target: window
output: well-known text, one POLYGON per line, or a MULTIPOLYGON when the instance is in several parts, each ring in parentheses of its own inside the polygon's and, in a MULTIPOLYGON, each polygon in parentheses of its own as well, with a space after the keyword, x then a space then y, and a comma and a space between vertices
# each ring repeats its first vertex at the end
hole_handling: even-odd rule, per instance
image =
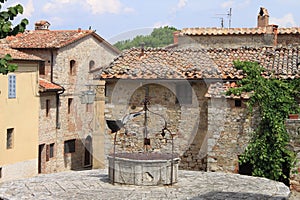
POLYGON ((52 143, 51 145, 50 143, 50 148, 49 157, 52 158, 54 157, 54 143, 52 143))
POLYGON ((50 101, 48 98, 46 101, 46 117, 50 116, 49 115, 51 104, 50 105, 50 101))
POLYGON ((177 102, 175 103, 186 104, 191 104, 192 102, 192 89, 190 85, 191 84, 184 83, 186 84, 177 84, 176 87, 176 92, 177 102))
POLYGON ((46 146, 46 161, 49 161, 51 157, 52 159, 54 156, 54 143, 52 143, 46 146))
POLYGON ((73 98, 68 98, 68 113, 69 115, 72 111, 73 98))
POLYGON ((76 69, 75 64, 76 64, 75 60, 71 60, 70 63, 70 75, 75 75, 76 73, 76 69))
POLYGON ((45 62, 42 62, 39 66, 39 75, 45 75, 45 62))
POLYGON ((94 69, 95 67, 95 63, 92 59, 89 63, 89 69, 90 71, 94 69))
POLYGON ((241 107, 242 105, 242 101, 240 99, 236 99, 238 100, 235 100, 235 107, 241 107))
POLYGON ((2 167, 0 167, 0 180, 2 177, 2 167))
POLYGON ((64 153, 74 153, 75 151, 75 141, 77 140, 73 139, 72 140, 68 140, 64 142, 64 153))
POLYGON ((6 149, 12 149, 13 147, 13 135, 14 129, 13 128, 10 128, 8 129, 7 130, 6 146, 6 149))
POLYGON ((16 75, 12 74, 8 76, 8 98, 16 98, 16 75))

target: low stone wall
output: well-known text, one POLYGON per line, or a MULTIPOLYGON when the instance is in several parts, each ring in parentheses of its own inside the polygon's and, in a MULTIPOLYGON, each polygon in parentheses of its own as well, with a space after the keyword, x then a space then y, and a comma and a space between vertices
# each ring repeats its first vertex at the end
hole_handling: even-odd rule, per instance
POLYGON ((295 172, 291 172, 290 180, 291 188, 292 189, 297 191, 300 192, 300 173, 299 175, 300 169, 300 119, 288 119, 286 122, 287 131, 289 132, 290 138, 290 146, 292 150, 296 153, 297 162, 294 170, 293 171, 295 172))

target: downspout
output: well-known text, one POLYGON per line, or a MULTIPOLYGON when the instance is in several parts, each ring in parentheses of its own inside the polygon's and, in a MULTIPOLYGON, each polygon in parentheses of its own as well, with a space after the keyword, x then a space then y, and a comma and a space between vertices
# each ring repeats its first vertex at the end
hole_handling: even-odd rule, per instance
MULTIPOLYGON (((64 93, 65 91, 64 87, 62 87, 62 91, 56 93, 56 129, 60 129, 60 108, 59 110, 60 104, 60 95, 64 93)), ((53 80, 53 72, 54 64, 53 60, 54 62, 54 56, 52 48, 50 51, 51 55, 50 61, 51 65, 51 71, 50 78, 51 82, 56 84, 53 80)))

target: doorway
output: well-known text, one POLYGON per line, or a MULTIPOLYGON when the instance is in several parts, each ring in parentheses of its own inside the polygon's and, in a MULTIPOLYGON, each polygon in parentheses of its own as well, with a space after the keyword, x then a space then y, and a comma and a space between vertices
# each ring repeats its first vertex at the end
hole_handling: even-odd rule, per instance
POLYGON ((84 161, 84 167, 91 167, 92 165, 92 138, 91 136, 87 136, 85 140, 85 146, 84 161))

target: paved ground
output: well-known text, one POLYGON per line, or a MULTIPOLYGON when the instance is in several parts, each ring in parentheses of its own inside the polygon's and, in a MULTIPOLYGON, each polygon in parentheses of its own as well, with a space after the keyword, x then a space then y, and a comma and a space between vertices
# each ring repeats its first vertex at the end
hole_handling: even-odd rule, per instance
POLYGON ((41 200, 56 199, 78 199, 82 200, 103 199, 112 199, 116 200, 123 199, 145 199, 149 200, 170 199, 188 199, 192 200, 201 199, 211 199, 215 200, 234 199, 238 200, 245 199, 255 199, 259 200, 264 199, 288 199, 290 192, 288 188, 282 183, 271 181, 267 179, 240 175, 236 174, 212 173, 205 172, 179 171, 178 183, 172 186, 128 186, 115 184, 115 185, 110 184, 108 178, 107 170, 89 170, 85 171, 74 171, 58 173, 54 174, 40 175, 36 177, 10 182, 6 182, 0 185, 0 199, 10 199, 14 200, 27 199, 41 200))

